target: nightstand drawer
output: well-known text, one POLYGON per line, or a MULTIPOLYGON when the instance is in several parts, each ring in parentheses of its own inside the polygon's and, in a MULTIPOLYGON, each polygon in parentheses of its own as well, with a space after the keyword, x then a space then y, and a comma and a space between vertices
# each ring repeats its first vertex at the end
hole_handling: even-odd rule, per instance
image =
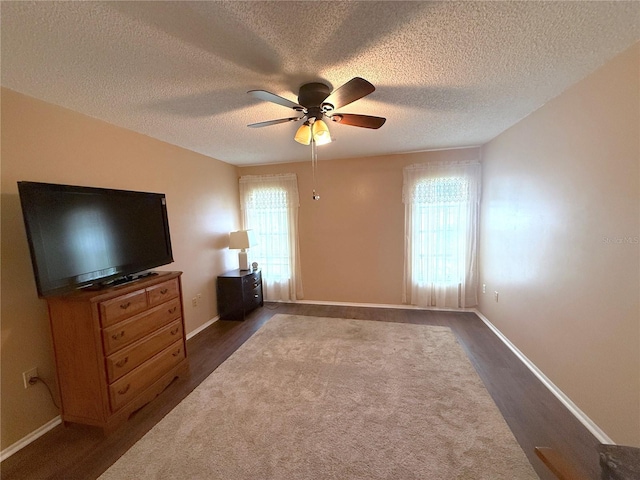
POLYGON ((263 299, 262 288, 260 282, 246 292, 246 296, 247 300, 246 301, 250 308, 255 308, 263 303, 263 299))
POLYGON ((243 288, 247 288, 252 289, 257 287, 260 286, 261 281, 260 279, 260 275, 257 273, 252 273, 242 278, 243 288))

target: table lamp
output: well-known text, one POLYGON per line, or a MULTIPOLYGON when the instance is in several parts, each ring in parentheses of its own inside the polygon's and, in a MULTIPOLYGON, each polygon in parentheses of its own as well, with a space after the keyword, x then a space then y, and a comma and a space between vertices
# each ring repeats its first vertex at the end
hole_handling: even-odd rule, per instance
POLYGON ((246 250, 251 247, 257 245, 257 239, 254 231, 250 229, 248 230, 243 230, 230 232, 229 237, 229 249, 239 249, 239 266, 240 270, 250 270, 250 267, 246 250))

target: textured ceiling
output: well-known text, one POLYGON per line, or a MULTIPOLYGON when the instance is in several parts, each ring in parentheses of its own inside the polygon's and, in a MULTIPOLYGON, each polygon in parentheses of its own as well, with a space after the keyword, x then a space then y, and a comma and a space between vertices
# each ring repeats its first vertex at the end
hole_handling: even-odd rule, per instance
POLYGON ((310 159, 310 149, 292 140, 299 123, 292 122, 258 129, 247 128, 247 124, 293 116, 290 109, 254 98, 245 92, 259 88, 296 101, 299 85, 311 81, 323 81, 335 89, 357 75, 376 85, 376 92, 339 110, 388 118, 379 131, 329 123, 334 142, 319 148, 319 160, 479 145, 485 143, 640 39, 640 2, 287 2, 283 1, 229 2, 1 2, 1 83, 5 87, 236 165, 298 161, 310 159))

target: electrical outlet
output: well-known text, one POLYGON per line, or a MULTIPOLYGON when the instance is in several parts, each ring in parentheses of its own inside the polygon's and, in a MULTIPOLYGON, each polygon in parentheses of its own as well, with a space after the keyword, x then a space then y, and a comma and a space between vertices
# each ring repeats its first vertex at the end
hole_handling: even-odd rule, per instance
POLYGON ((482 293, 485 294, 486 292, 486 284, 483 283, 482 286, 482 293))
POLYGON ((498 291, 494 291, 494 298, 495 302, 498 302, 499 300, 499 293, 498 291))
POLYGON ((38 376, 37 367, 35 367, 27 371, 23 372, 23 376, 24 388, 27 389, 32 386, 34 385, 28 382, 33 378, 38 376))
POLYGON ((192 305, 193 307, 197 307, 198 305, 198 299, 197 297, 193 297, 192 300, 192 305))
POLYGON ((202 297, 201 293, 198 293, 196 296, 198 302, 199 304, 202 297))

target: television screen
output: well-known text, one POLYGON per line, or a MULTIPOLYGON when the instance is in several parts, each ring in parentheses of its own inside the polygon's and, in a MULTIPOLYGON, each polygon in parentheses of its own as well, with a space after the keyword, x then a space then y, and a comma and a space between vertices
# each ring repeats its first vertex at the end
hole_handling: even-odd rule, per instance
POLYGON ((165 194, 31 182, 17 182, 37 288, 40 296, 59 294, 87 285, 104 283, 173 262, 165 194))

